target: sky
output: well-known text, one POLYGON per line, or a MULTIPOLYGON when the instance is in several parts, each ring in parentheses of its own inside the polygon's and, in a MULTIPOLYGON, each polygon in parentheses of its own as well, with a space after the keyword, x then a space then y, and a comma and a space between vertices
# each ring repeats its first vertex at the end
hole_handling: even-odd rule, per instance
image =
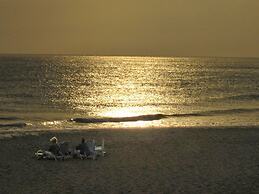
POLYGON ((253 0, 75 0, 0 0, 0 53, 5 54, 68 54, 91 55, 111 55, 172 56, 213 56, 236 57, 259 57, 259 0, 253 0))

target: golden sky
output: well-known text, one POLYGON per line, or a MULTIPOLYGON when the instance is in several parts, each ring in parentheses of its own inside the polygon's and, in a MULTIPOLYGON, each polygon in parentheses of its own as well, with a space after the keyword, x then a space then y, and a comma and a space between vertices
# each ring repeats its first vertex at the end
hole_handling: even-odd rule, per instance
POLYGON ((227 56, 250 57, 259 57, 259 0, 254 0, 0 0, 0 53, 61 54, 109 55, 140 55, 163 56, 227 56))

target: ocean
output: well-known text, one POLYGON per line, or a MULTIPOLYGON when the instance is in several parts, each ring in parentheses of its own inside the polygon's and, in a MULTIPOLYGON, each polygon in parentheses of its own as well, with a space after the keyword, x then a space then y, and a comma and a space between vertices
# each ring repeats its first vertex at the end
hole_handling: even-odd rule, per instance
POLYGON ((227 58, 205 57, 144 57, 66 56, 27 56, 1 55, 0 63, 0 134, 19 132, 50 130, 76 130, 112 128, 151 128, 178 127, 219 127, 240 126, 247 127, 259 125, 259 58, 227 58))

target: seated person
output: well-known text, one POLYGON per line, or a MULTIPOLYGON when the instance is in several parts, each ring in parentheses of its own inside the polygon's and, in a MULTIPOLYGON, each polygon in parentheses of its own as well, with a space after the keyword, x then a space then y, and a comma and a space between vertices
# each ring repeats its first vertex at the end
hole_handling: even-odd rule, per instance
POLYGON ((48 150, 49 151, 53 154, 56 155, 62 155, 61 150, 60 152, 60 147, 58 143, 58 139, 56 137, 52 137, 50 140, 51 144, 48 150))
POLYGON ((87 144, 88 143, 86 143, 84 138, 82 138, 81 143, 82 144, 79 144, 76 148, 76 150, 79 150, 81 155, 84 155, 89 156, 91 153, 87 144))

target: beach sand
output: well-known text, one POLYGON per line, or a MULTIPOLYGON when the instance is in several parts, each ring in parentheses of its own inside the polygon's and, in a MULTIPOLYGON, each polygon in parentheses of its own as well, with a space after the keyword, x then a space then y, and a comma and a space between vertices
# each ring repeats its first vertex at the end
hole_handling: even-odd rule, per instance
POLYGON ((259 193, 259 128, 255 127, 247 128, 235 127, 225 129, 215 128, 193 128, 139 129, 110 129, 67 132, 43 132, 36 135, 29 135, 3 139, 0 140, 0 194, 17 193, 32 194, 41 193, 163 193, 233 193, 259 193), (46 148, 52 135, 58 137, 60 141, 80 142, 81 137, 88 139, 95 139, 98 143, 104 137, 107 154, 105 157, 100 157, 96 160, 87 160, 73 159, 62 161, 50 161, 36 160, 33 155, 38 149, 46 148))

